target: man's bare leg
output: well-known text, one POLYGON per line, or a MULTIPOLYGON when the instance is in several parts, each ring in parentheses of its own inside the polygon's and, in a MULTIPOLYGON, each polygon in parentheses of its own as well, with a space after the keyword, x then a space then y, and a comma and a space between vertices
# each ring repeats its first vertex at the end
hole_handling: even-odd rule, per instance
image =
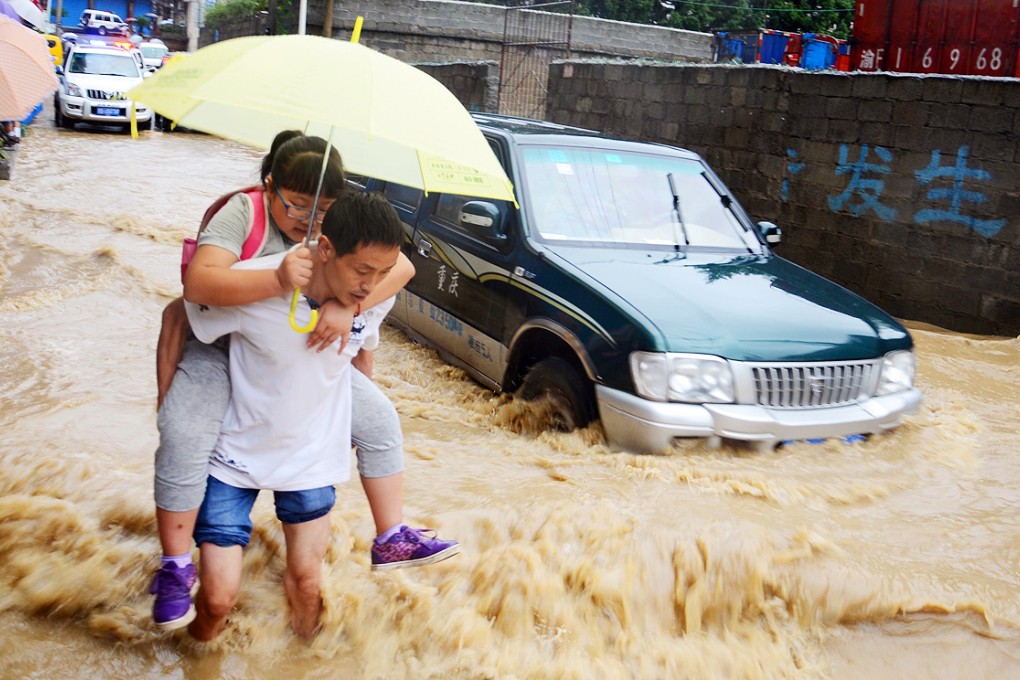
POLYGON ((330 518, 328 514, 317 519, 298 524, 283 524, 286 547, 286 569, 284 575, 284 588, 291 607, 291 626, 295 633, 304 638, 310 638, 317 630, 322 607, 321 590, 321 574, 323 562, 330 535, 330 518))
POLYGON ((396 525, 403 523, 403 502, 402 498, 404 473, 402 471, 395 474, 383 477, 372 478, 361 476, 362 485, 372 513, 376 528, 377 537, 396 525))
POLYGON ((213 639, 225 628, 228 615, 236 603, 241 583, 243 551, 241 546, 222 547, 211 543, 203 543, 200 547, 200 576, 201 586, 195 601, 197 616, 188 627, 188 632, 194 639, 204 642, 213 639))

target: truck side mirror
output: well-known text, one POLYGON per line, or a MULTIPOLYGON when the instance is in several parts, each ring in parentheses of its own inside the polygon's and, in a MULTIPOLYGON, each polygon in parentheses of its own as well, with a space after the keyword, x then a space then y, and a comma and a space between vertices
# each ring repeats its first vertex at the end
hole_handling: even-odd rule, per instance
POLYGON ((782 231, 780 227, 773 223, 768 221, 760 221, 755 224, 759 232, 770 246, 777 245, 781 242, 782 235, 782 231))
POLYGON ((468 201, 461 206, 460 217, 460 225, 462 229, 476 234, 488 240, 499 242, 505 241, 506 237, 503 231, 503 215, 496 205, 487 201, 468 201))

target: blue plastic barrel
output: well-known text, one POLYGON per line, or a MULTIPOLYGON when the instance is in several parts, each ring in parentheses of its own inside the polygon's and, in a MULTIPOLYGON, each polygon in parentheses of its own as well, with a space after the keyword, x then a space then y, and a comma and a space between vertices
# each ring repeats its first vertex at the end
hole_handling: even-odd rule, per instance
POLYGON ((833 47, 830 43, 805 36, 802 45, 802 52, 800 62, 800 66, 807 70, 821 70, 832 67, 835 62, 835 56, 833 53, 833 47))

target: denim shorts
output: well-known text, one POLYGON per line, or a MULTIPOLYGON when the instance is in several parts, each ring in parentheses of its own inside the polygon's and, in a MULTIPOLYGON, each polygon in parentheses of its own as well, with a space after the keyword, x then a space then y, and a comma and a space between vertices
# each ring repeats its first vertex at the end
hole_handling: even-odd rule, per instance
MULTIPOLYGON (((194 534, 195 544, 210 543, 223 547, 238 545, 243 547, 248 544, 253 527, 250 517, 251 510, 259 493, 259 489, 239 488, 224 483, 210 475, 207 481, 205 497, 200 507, 194 534)), ((285 524, 299 524, 317 519, 328 514, 335 503, 336 493, 334 487, 329 486, 309 490, 295 491, 274 491, 274 498, 277 518, 285 524)))

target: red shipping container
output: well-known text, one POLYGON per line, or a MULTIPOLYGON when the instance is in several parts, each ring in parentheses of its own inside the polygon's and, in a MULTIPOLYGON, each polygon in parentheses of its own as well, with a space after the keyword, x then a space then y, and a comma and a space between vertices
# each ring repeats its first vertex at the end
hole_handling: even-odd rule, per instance
POLYGON ((851 68, 864 71, 884 70, 906 72, 1020 77, 1020 0, 857 0, 851 40, 851 68))
POLYGON ((852 70, 871 71, 885 70, 884 63, 888 25, 885 14, 888 10, 888 3, 875 0, 868 2, 859 0, 855 5, 854 17, 851 27, 851 66, 852 70))

